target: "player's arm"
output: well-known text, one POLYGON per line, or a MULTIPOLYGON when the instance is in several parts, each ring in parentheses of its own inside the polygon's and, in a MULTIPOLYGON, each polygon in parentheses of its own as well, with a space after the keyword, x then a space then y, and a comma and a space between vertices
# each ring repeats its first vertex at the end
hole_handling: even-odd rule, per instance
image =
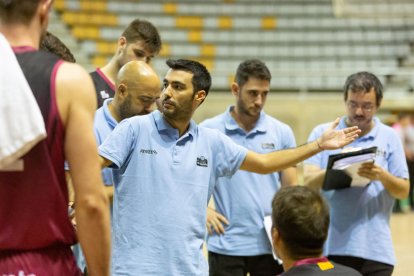
POLYGON ((303 172, 304 180, 304 185, 314 189, 318 190, 322 188, 323 181, 325 176, 326 170, 320 168, 319 166, 310 164, 305 164, 304 167, 304 174, 303 172))
POLYGON ((380 166, 374 163, 371 162, 362 164, 358 172, 360 176, 367 178, 373 181, 378 180, 382 183, 385 189, 394 197, 398 199, 403 199, 407 197, 409 193, 409 180, 405 179, 395 176, 380 166))
POLYGON ((214 230, 217 234, 221 234, 225 233, 224 226, 224 224, 228 225, 229 223, 227 219, 221 214, 217 212, 214 208, 208 206, 207 211, 206 227, 207 229, 209 234, 212 235, 214 230))
POLYGON ((86 71, 76 64, 65 63, 60 66, 56 78, 56 86, 58 109, 65 126, 65 143, 64 147, 66 158, 71 169, 71 177, 75 192, 76 212, 78 235, 87 263, 89 275, 109 275, 110 267, 110 241, 109 210, 108 201, 101 178, 101 172, 97 150, 97 146, 93 131, 93 118, 96 107, 96 98, 92 82, 86 71))
POLYGON ((302 161, 323 150, 340 148, 352 142, 357 138, 360 131, 357 127, 351 127, 340 130, 334 130, 339 123, 339 117, 322 135, 314 141, 296 148, 277 151, 265 154, 261 154, 250 151, 248 151, 245 159, 240 168, 240 169, 259 173, 265 174, 277 171, 280 171, 293 166, 302 161))
POLYGON ((281 185, 284 186, 292 186, 297 185, 298 181, 297 176, 297 168, 295 166, 287 168, 281 172, 281 185))
POLYGON ((99 156, 99 159, 100 167, 103 168, 110 166, 113 162, 111 160, 104 158, 106 157, 99 156))
POLYGON ((114 190, 114 186, 112 185, 110 186, 104 186, 105 188, 106 194, 108 198, 109 202, 113 202, 114 190))

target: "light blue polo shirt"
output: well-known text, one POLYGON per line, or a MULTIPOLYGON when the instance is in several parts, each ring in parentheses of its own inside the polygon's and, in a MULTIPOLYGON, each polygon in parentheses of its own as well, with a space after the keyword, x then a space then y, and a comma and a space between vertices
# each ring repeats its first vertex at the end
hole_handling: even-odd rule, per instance
MULTIPOLYGON (((114 99, 110 98, 105 100, 102 107, 101 107, 95 112, 94 123, 94 131, 96 139, 98 145, 101 145, 106 138, 111 133, 118 123, 112 116, 109 110, 108 105, 114 99)), ((106 186, 113 186, 112 169, 108 168, 103 168, 102 173, 103 181, 106 186)))
MULTIPOLYGON (((229 220, 229 225, 225 226, 225 233, 220 235, 214 232, 207 240, 209 251, 221 254, 235 256, 254 256, 268 254, 272 254, 271 244, 266 234, 263 223, 264 216, 271 215, 271 204, 273 196, 281 187, 279 173, 273 173, 265 175, 239 170, 231 178, 225 177, 219 178, 213 194, 217 211, 225 216, 229 220)), ((248 133, 241 129, 229 112, 235 107, 231 106, 224 113, 203 122, 201 126, 217 129, 229 137, 238 144, 258 153, 267 153, 278 150, 296 147, 294 135, 289 126, 267 115, 262 111, 255 127, 248 133)))
MULTIPOLYGON (((356 187, 334 191, 324 192, 330 206, 331 220, 328 239, 325 245, 326 255, 341 255, 358 257, 392 265, 396 264, 389 223, 393 205, 394 199, 379 181, 372 181, 368 186, 360 188, 356 187)), ((396 132, 392 128, 382 124, 378 118, 374 118, 375 126, 369 133, 359 138, 347 147, 356 147, 367 148, 373 146, 378 147, 375 163, 388 171, 393 175, 400 178, 408 179, 408 171, 402 144, 396 132)), ((305 164, 317 165, 321 168, 326 169, 329 155, 337 153, 342 150, 334 150, 332 151, 324 151, 306 160, 305 164)), ((324 124, 316 127, 309 136, 309 141, 316 140, 330 124, 324 124)), ((345 118, 343 116, 337 129, 342 129, 346 127, 345 118)))
POLYGON ((208 275, 208 267, 202 252, 202 247, 205 234, 206 210, 209 198, 218 177, 234 175, 246 157, 247 150, 231 141, 232 140, 218 131, 196 126, 195 121, 190 122, 188 131, 180 137, 177 129, 172 128, 165 120, 159 110, 147 115, 123 120, 114 130, 99 148, 100 155, 112 161, 115 168, 114 173, 115 194, 114 198, 112 271, 114 275, 208 275))

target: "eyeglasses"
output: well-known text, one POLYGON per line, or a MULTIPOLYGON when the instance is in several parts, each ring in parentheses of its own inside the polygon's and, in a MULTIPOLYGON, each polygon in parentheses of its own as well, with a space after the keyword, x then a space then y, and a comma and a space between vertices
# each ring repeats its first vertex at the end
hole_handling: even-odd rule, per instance
POLYGON ((352 110, 358 110, 356 109, 360 108, 365 112, 371 112, 374 108, 375 106, 373 104, 369 103, 367 103, 360 105, 354 102, 347 102, 346 104, 349 109, 352 110))

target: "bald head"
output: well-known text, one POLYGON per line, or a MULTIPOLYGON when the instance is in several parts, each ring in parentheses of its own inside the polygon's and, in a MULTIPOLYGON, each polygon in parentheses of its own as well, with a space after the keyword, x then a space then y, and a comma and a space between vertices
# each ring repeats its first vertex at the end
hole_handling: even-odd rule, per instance
POLYGON ((154 70, 146 63, 142 61, 130 61, 121 68, 116 79, 116 92, 112 104, 117 114, 117 121, 137 115, 144 115, 151 112, 155 101, 160 97, 161 89, 160 79, 154 70))
MULTIPOLYGON (((150 83, 159 82, 155 84, 161 85, 159 79, 157 75, 150 65, 142 61, 131 61, 122 66, 117 75, 116 82, 117 88, 122 83, 129 86, 134 86, 148 82, 150 83)), ((160 86, 158 86, 158 90, 160 90, 160 86)))

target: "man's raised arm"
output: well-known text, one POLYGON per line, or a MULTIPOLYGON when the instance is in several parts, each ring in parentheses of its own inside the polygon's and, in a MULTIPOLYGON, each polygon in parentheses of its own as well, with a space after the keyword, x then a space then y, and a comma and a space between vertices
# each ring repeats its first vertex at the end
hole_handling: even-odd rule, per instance
POLYGON ((272 152, 265 154, 261 154, 251 151, 248 152, 245 159, 240 168, 240 169, 253 172, 265 174, 277 171, 283 170, 296 164, 324 150, 340 148, 352 142, 358 137, 360 130, 356 127, 351 127, 340 130, 334 130, 339 123, 339 118, 337 118, 327 130, 318 138, 314 141, 296 148, 272 152))

